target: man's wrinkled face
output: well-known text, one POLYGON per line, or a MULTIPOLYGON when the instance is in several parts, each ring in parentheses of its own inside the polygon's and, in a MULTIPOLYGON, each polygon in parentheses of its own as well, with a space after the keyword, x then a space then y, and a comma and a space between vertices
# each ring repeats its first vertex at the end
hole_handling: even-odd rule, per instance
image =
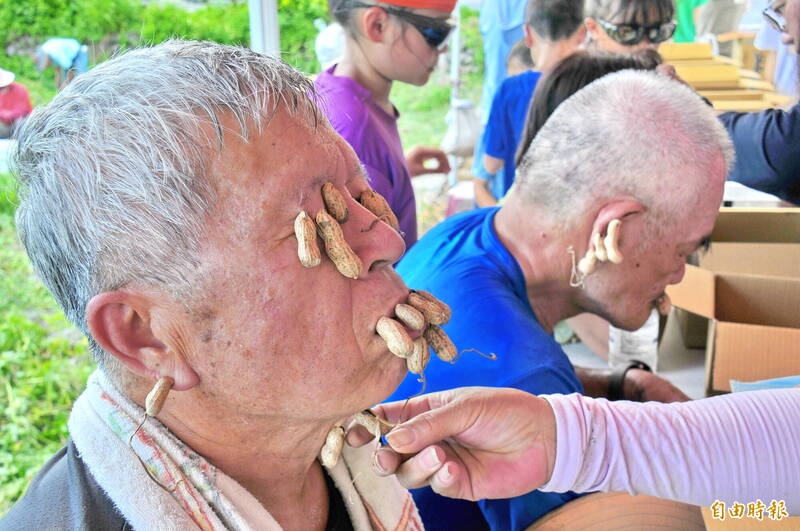
POLYGON ((374 329, 380 316, 392 316, 394 306, 405 299, 408 290, 392 266, 405 251, 401 237, 384 223, 373 224, 375 217, 355 200, 368 186, 353 150, 325 121, 316 126, 280 110, 265 127, 265 134, 253 136, 247 144, 232 134, 226 134, 223 152, 214 162, 211 173, 216 176, 217 201, 208 216, 198 278, 202 288, 197 300, 191 303, 185 340, 190 364, 199 375, 204 392, 243 416, 276 415, 307 419, 336 419, 381 401, 392 392, 406 374, 405 361, 392 355, 374 329), (300 265, 292 222, 302 209, 312 217, 324 207, 319 191, 323 183, 331 181, 347 200, 350 217, 342 226, 345 238, 364 264, 364 274, 357 280, 347 279, 338 272, 323 251, 322 265, 309 269, 300 265))
POLYGON ((598 264, 596 272, 588 276, 585 282, 586 309, 603 317, 616 327, 635 331, 645 323, 657 299, 663 295, 666 287, 681 281, 685 272, 686 258, 706 244, 713 229, 721 201, 724 187, 724 164, 721 153, 713 175, 708 176, 705 187, 701 189, 702 196, 692 207, 676 204, 673 210, 677 221, 659 238, 653 237, 654 229, 647 224, 648 213, 635 214, 621 220, 619 247, 623 257, 622 263, 617 265, 609 263, 598 264))

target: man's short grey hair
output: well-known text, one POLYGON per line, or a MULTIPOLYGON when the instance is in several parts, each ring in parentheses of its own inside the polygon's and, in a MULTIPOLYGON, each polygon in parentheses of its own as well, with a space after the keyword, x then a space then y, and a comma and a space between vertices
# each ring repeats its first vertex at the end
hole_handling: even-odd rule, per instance
POLYGON ((280 107, 316 120, 317 112, 312 102, 314 86, 300 73, 283 62, 242 48, 209 43, 173 40, 150 48, 134 49, 79 76, 48 105, 35 111, 20 130, 15 162, 21 200, 16 216, 18 231, 32 264, 67 316, 89 338, 91 349, 101 367, 108 369, 109 360, 89 334, 85 316, 86 305, 93 295, 131 285, 158 288, 178 300, 190 293, 192 274, 198 263, 199 238, 206 213, 213 207, 215 196, 213 180, 207 175, 210 162, 223 148, 222 115, 232 116, 240 128, 232 133, 247 139, 253 130, 261 132, 280 107))
POLYGON ((706 179, 715 173, 715 162, 723 156, 726 175, 734 162, 734 151, 730 138, 710 107, 689 87, 655 72, 626 70, 607 75, 579 90, 558 107, 536 136, 520 164, 512 193, 546 214, 556 225, 567 226, 580 222, 582 213, 605 198, 628 195, 638 199, 652 215, 647 218, 659 226, 682 212, 689 212, 693 205, 702 198, 706 188, 706 179))

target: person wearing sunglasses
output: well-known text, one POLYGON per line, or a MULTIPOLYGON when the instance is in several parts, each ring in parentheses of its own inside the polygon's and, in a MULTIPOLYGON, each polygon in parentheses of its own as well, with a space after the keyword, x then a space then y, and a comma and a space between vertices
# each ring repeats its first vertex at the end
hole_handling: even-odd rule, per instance
POLYGON ((675 10, 673 0, 588 0, 585 7, 587 16, 585 23, 588 36, 588 48, 599 49, 614 53, 628 53, 647 48, 656 49, 660 43, 669 40, 675 32, 676 25, 673 21, 675 10))
POLYGON ((447 40, 453 28, 449 19, 456 0, 395 0, 379 2, 344 0, 329 0, 330 15, 345 29, 346 40, 344 55, 339 62, 319 74, 315 82, 321 107, 337 132, 347 140, 364 166, 371 186, 386 198, 397 217, 408 248, 417 240, 416 209, 411 177, 425 173, 448 172, 450 168, 446 155, 438 148, 416 146, 404 154, 397 126, 399 113, 390 100, 391 87, 396 80, 421 87, 427 82, 446 46, 447 40), (428 160, 436 161, 434 168, 425 167, 428 160))
MULTIPOLYGON (((733 140, 737 155, 735 164, 727 179, 775 195, 788 202, 800 205, 800 119, 800 102, 789 109, 769 109, 756 113, 730 112, 722 113, 719 117, 733 140)), ((792 47, 792 51, 797 53, 800 42, 800 0, 777 0, 769 5, 763 12, 766 22, 782 32, 782 41, 792 47)))

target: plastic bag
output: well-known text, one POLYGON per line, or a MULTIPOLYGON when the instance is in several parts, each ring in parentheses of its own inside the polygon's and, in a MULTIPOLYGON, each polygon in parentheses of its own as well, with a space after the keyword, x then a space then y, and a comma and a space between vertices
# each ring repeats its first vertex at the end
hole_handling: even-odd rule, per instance
POLYGON ((451 107, 445 118, 448 127, 441 144, 442 150, 449 155, 464 157, 472 156, 475 145, 478 140, 482 126, 476 108, 470 100, 457 99, 452 102, 451 107))

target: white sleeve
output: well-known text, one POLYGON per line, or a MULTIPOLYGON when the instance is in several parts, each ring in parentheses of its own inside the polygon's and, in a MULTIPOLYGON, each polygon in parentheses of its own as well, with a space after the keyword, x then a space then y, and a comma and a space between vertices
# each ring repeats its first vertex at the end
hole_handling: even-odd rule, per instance
POLYGON ((626 491, 632 494, 645 494, 708 507, 716 501, 747 503, 760 499, 768 504, 772 500, 784 500, 790 514, 800 514, 800 389, 782 389, 740 393, 681 403, 639 403, 590 398, 579 395, 543 395, 554 409, 557 426, 557 450, 555 466, 550 481, 539 490, 561 492, 626 491))

